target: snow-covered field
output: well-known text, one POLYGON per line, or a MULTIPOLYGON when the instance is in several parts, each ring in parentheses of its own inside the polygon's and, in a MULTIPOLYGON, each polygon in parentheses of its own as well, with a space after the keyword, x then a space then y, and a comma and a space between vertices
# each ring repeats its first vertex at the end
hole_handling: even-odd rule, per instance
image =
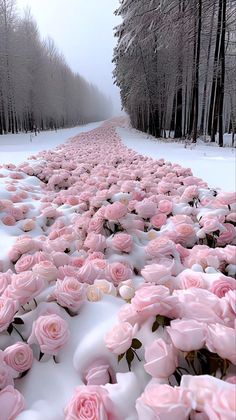
POLYGON ((236 148, 226 147, 222 148, 201 142, 196 145, 188 145, 185 149, 185 144, 166 140, 165 143, 163 140, 159 140, 133 129, 125 128, 120 128, 118 131, 125 145, 141 154, 158 159, 162 158, 173 163, 177 163, 186 168, 191 168, 194 175, 205 180, 211 188, 220 188, 225 191, 236 191, 236 148))
POLYGON ((91 123, 86 125, 65 129, 45 131, 40 132, 37 136, 31 133, 8 134, 0 136, 0 164, 4 164, 9 163, 17 164, 21 163, 26 160, 29 156, 43 150, 48 150, 54 148, 59 145, 63 143, 68 139, 77 135, 83 132, 89 131, 99 126, 102 123, 91 123))
MULTIPOLYGON (((28 136, 21 136, 22 156, 11 152, 7 148, 2 162, 15 163, 39 151, 38 155, 17 167, 0 164, 0 349, 0 415, 0 420, 153 420, 159 418, 181 420, 194 419, 235 419, 233 405, 235 382, 234 366, 236 362, 234 325, 235 313, 236 265, 234 247, 236 240, 236 202, 234 193, 216 192, 207 188, 204 175, 209 165, 208 159, 200 171, 200 159, 203 153, 210 153, 216 173, 219 157, 225 150, 201 146, 194 150, 185 149, 182 145, 158 143, 131 129, 116 127, 126 125, 124 119, 72 129, 70 132, 44 133, 34 138, 32 145, 26 142, 28 136), (124 146, 124 142, 128 146, 158 159, 150 159, 138 154, 124 146), (59 146, 67 136, 74 136, 73 140, 59 146), (183 167, 192 167, 195 176, 183 167), (162 161, 162 157, 177 164, 162 161), (194 168, 196 154, 199 158, 194 168)), ((225 178, 225 190, 231 189, 225 178)))

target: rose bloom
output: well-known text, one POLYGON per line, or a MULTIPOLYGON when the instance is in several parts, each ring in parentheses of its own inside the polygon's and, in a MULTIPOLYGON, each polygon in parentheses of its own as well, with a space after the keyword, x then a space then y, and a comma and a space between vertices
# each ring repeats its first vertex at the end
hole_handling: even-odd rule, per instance
POLYGON ((170 327, 167 327, 167 331, 175 347, 182 351, 187 351, 187 352, 201 349, 205 345, 206 335, 206 325, 193 319, 185 319, 177 320, 179 319, 171 321, 170 327))
POLYGON ((21 393, 12 386, 11 385, 6 387, 0 392, 0 398, 1 416, 1 420, 15 420, 20 413, 25 409, 25 402, 24 398, 21 393))
POLYGON ((190 269, 186 269, 179 274, 176 279, 179 284, 179 287, 183 289, 196 288, 203 288, 205 287, 205 283, 201 272, 196 272, 190 269))
POLYGON ((172 201, 166 200, 161 200, 158 205, 158 210, 162 213, 168 214, 167 215, 171 213, 173 208, 173 204, 172 201))
POLYGON ((115 409, 112 402, 109 398, 108 391, 100 386, 87 385, 89 386, 81 386, 77 387, 74 394, 72 398, 67 405, 64 411, 65 415, 65 420, 77 420, 75 419, 84 420, 116 420, 115 409))
POLYGON ((176 226, 175 227, 175 233, 177 234, 176 238, 176 242, 181 244, 185 246, 190 246, 192 247, 197 240, 197 237, 194 229, 192 225, 185 223, 183 223, 176 226))
POLYGON ((153 420, 157 419, 162 420, 187 420, 192 409, 191 394, 186 390, 180 388, 174 387, 164 384, 165 385, 157 384, 151 384, 146 387, 143 394, 137 399, 136 406, 137 411, 139 420, 153 420))
POLYGON ((147 346, 145 350, 145 357, 146 363, 144 364, 144 368, 152 377, 157 378, 168 378, 174 372, 178 365, 177 353, 172 344, 169 344, 161 338, 153 341, 151 345, 147 346))
POLYGON ((111 352, 119 355, 126 352, 130 347, 135 333, 137 329, 127 322, 123 322, 116 325, 106 334, 105 339, 105 344, 106 346, 111 352))
POLYGON ((65 320, 58 315, 54 314, 39 316, 33 323, 32 331, 28 341, 29 344, 39 344, 41 352, 47 354, 56 355, 59 351, 67 342, 69 338, 70 334, 68 324, 65 320))
POLYGON ((146 252, 148 256, 148 257, 153 258, 158 257, 161 255, 169 255, 175 252, 175 243, 168 238, 164 237, 160 237, 151 241, 150 241, 146 248, 146 252))
POLYGON ((53 281, 57 279, 58 271, 55 265, 50 261, 41 261, 33 267, 33 273, 38 276, 49 282, 53 281))
POLYGON ((21 305, 23 305, 28 302, 39 294, 45 287, 45 282, 43 278, 36 276, 33 272, 29 271, 25 271, 18 274, 13 274, 11 284, 6 288, 4 292, 4 296, 17 300, 21 305))
POLYGON ((145 281, 149 283, 164 284, 171 279, 171 268, 160 264, 149 264, 151 265, 146 265, 141 271, 141 275, 144 277, 145 281))
POLYGON ((115 250, 128 253, 132 251, 133 245, 133 240, 131 235, 124 233, 118 233, 116 234, 115 234, 112 240, 112 248, 115 250))
POLYGON ((24 254, 28 252, 33 252, 31 251, 35 250, 35 242, 31 237, 25 236, 21 236, 23 237, 19 237, 15 243, 13 248, 21 254, 24 254))
POLYGON ((17 311, 19 307, 19 303, 16 301, 12 299, 8 298, 4 296, 0 297, 0 332, 1 332, 8 328, 9 324, 13 321, 15 314, 17 311))
POLYGON ((69 309, 75 312, 77 312, 80 308, 86 299, 86 285, 81 283, 77 279, 70 277, 66 277, 62 280, 57 280, 52 296, 49 298, 55 298, 60 305, 69 309))
POLYGON ((89 233, 84 243, 84 247, 91 250, 92 251, 101 251, 103 252, 106 247, 106 240, 105 236, 92 232, 90 233, 89 233))
POLYGON ((126 215, 127 213, 127 207, 123 204, 119 202, 115 202, 115 203, 107 205, 105 208, 104 218, 109 220, 112 221, 116 221, 120 219, 126 215))
POLYGON ((15 267, 16 272, 19 273, 25 271, 30 270, 35 263, 34 256, 35 255, 22 255, 19 260, 16 262, 15 267))
POLYGON ((94 285, 89 285, 86 290, 87 295, 87 299, 91 302, 96 302, 101 300, 103 296, 103 293, 101 289, 95 285, 93 284, 94 285))
POLYGON ((171 300, 170 302, 170 306, 168 301, 170 297, 171 298, 169 289, 162 285, 157 285, 143 284, 137 291, 136 289, 135 295, 131 302, 133 307, 140 316, 141 318, 145 318, 151 316, 159 314, 164 316, 171 308, 171 300))
POLYGON ((122 305, 122 306, 119 311, 118 316, 120 322, 127 322, 133 326, 139 321, 139 316, 137 312, 134 308, 132 304, 127 303, 127 304, 122 305))
POLYGON ((232 278, 225 276, 222 275, 221 278, 215 281, 211 284, 210 291, 216 295, 220 298, 224 297, 226 293, 230 291, 231 290, 236 290, 236 280, 235 280, 232 278))
POLYGON ((2 220, 1 220, 4 225, 9 226, 14 226, 16 224, 16 220, 13 216, 9 215, 4 215, 6 216, 2 217, 2 220))
POLYGON ((30 369, 33 363, 33 354, 32 350, 29 345, 23 342, 18 342, 8 347, 4 350, 4 360, 7 364, 9 366, 16 371, 22 373, 30 369))
POLYGON ((223 226, 225 229, 226 230, 222 233, 220 235, 217 240, 217 245, 219 246, 223 246, 230 243, 235 239, 236 235, 236 229, 233 224, 229 223, 224 223, 223 226))
POLYGON ((12 274, 13 274, 11 270, 8 270, 8 271, 4 273, 0 273, 0 296, 2 295, 4 291, 11 282, 11 278, 12 274))
POLYGON ((1 349, 0 351, 0 390, 5 388, 6 386, 15 384, 14 383, 13 378, 15 378, 17 376, 15 370, 14 370, 5 362, 4 357, 4 353, 1 349))
POLYGON ((159 214, 155 214, 150 220, 151 225, 155 228, 158 229, 159 229, 164 225, 165 225, 167 221, 167 217, 166 215, 162 213, 157 213, 159 214))
POLYGON ((110 280, 110 278, 113 282, 116 287, 120 282, 130 279, 131 277, 132 279, 133 273, 130 267, 128 267, 124 264, 119 262, 116 262, 109 264, 105 271, 107 279, 110 280))
POLYGON ((224 325, 219 324, 209 324, 207 329, 206 346, 211 352, 216 353, 221 357, 230 361, 231 363, 236 364, 236 358, 235 343, 236 337, 234 328, 227 327, 224 325))
POLYGON ((117 291, 114 285, 110 282, 104 279, 98 279, 94 281, 94 286, 95 286, 101 290, 102 292, 103 293, 108 295, 117 296, 117 291))
POLYGON ((83 376, 84 376, 86 385, 106 385, 106 384, 111 382, 111 380, 113 384, 115 378, 115 374, 113 370, 107 362, 107 361, 101 358, 100 358, 91 363, 90 365, 85 371, 83 376))

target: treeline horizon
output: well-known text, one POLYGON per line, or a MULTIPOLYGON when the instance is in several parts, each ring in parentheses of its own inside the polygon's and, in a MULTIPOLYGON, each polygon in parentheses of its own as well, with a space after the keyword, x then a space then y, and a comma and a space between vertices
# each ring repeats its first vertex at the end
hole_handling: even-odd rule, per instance
POLYGON ((120 8, 114 13, 122 17, 123 21, 116 29, 116 35, 118 43, 114 53, 114 62, 116 67, 114 73, 115 81, 121 92, 122 106, 129 115, 133 126, 138 129, 149 133, 157 137, 166 137, 168 132, 172 132, 175 138, 190 138, 194 143, 200 135, 214 142, 219 135, 219 145, 223 147, 223 136, 225 132, 232 133, 232 142, 236 131, 236 5, 234 0, 152 0, 148 1, 140 0, 120 0, 120 8))
POLYGON ((11 133, 16 133, 20 131, 27 131, 51 129, 67 127, 106 119, 112 115, 112 102, 95 85, 91 84, 81 76, 71 70, 64 57, 58 50, 53 40, 49 38, 42 40, 36 22, 31 14, 30 9, 26 9, 23 18, 19 16, 15 0, 0 0, 0 134, 11 133))

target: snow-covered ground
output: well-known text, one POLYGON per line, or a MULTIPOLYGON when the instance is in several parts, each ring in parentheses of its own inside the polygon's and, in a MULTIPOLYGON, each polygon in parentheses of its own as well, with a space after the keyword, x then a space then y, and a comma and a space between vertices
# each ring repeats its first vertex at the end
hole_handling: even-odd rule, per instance
POLYGON ((65 129, 46 131, 41 132, 36 136, 31 133, 8 134, 6 135, 0 136, 0 164, 4 164, 9 163, 17 164, 21 163, 25 160, 31 155, 43 150, 48 150, 54 148, 58 145, 64 143, 68 139, 77 135, 78 134, 92 130, 100 125, 102 123, 91 123, 89 124, 75 127, 71 128, 65 129))
POLYGON ((235 191, 236 187, 236 149, 228 147, 222 148, 202 143, 195 145, 197 146, 190 145, 185 148, 185 144, 174 142, 170 140, 165 141, 156 139, 153 137, 133 129, 119 128, 118 132, 126 146, 146 156, 158 159, 162 158, 173 163, 177 163, 184 167, 191 168, 194 175, 203 179, 208 183, 209 187, 216 188, 220 188, 226 191, 235 191))

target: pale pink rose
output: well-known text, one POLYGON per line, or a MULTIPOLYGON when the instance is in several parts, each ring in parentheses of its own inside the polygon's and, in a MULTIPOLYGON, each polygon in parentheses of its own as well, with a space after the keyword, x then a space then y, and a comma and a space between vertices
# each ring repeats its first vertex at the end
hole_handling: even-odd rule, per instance
POLYGON ((236 376, 229 376, 226 378, 225 379, 226 382, 231 384, 236 385, 236 376))
POLYGON ((137 291, 136 289, 135 295, 131 302, 132 305, 138 314, 139 313, 142 318, 160 314, 160 315, 164 315, 171 310, 171 299, 170 292, 168 288, 162 285, 155 285, 143 284, 137 291))
POLYGON ((121 297, 122 298, 127 301, 131 300, 134 297, 135 293, 135 289, 132 284, 124 284, 127 282, 122 282, 120 286, 119 287, 119 293, 121 297))
POLYGON ((67 405, 64 411, 65 415, 65 420, 77 420, 75 419, 84 420, 116 420, 115 409, 112 402, 109 398, 108 391, 100 386, 92 385, 82 386, 77 387, 74 394, 72 398, 67 405))
POLYGON ((221 192, 217 195, 217 199, 223 204, 226 205, 230 205, 236 202, 236 193, 234 192, 221 192))
POLYGON ((172 201, 168 200, 161 200, 158 204, 158 209, 161 213, 165 213, 167 215, 171 213, 173 208, 173 204, 172 201))
POLYGON ((44 260, 46 261, 40 261, 38 264, 34 265, 33 269, 32 270, 36 277, 37 276, 38 276, 48 282, 51 282, 57 279, 58 271, 56 267, 51 261, 48 261, 44 260))
POLYGON ((160 237, 151 241, 150 241, 146 248, 146 252, 148 256, 149 257, 153 258, 158 257, 161 255, 170 255, 175 252, 175 243, 168 238, 164 237, 160 237))
POLYGON ((33 230, 36 226, 36 224, 34 220, 32 219, 25 219, 22 224, 22 227, 23 231, 27 232, 33 230))
POLYGON ((210 351, 216 353, 224 359, 228 359, 231 363, 236 364, 236 357, 235 344, 236 336, 234 328, 230 328, 220 324, 210 324, 207 329, 206 346, 210 351))
POLYGON ((164 225, 165 225, 167 221, 167 217, 166 215, 162 213, 157 213, 159 214, 155 214, 150 220, 151 225, 155 228, 158 229, 159 229, 164 225))
POLYGON ((79 275, 79 273, 76 266, 75 267, 72 265, 63 265, 65 266, 60 266, 58 269, 58 279, 62 280, 66 277, 73 277, 78 279, 79 275))
POLYGON ((110 366, 105 359, 100 358, 91 363, 90 365, 84 372, 85 384, 88 385, 105 385, 108 383, 113 383, 115 379, 115 374, 113 370, 110 366))
POLYGON ((117 233, 119 234, 115 234, 112 240, 112 248, 115 250, 128 253, 132 251, 133 243, 132 236, 128 234, 124 233, 117 233))
POLYGON ((193 199, 198 197, 199 193, 199 188, 196 186, 193 185, 191 186, 186 187, 180 199, 188 202, 193 200, 193 199))
POLYGON ((110 282, 104 279, 98 279, 94 281, 94 285, 102 291, 102 293, 109 295, 115 296, 117 295, 117 291, 114 285, 110 282))
POLYGON ((91 250, 92 251, 101 251, 103 252, 106 247, 106 239, 103 235, 92 232, 90 233, 89 233, 84 243, 84 247, 91 250))
POLYGON ((106 346, 111 352, 119 355, 125 353, 131 346, 132 341, 135 333, 137 329, 127 322, 123 322, 116 325, 106 334, 105 339, 105 344, 106 346))
POLYGON ((20 413, 24 410, 25 406, 25 402, 24 398, 21 393, 12 386, 6 386, 0 393, 0 398, 1 416, 1 420, 15 420, 20 413))
POLYGON ((145 357, 146 363, 144 364, 144 368, 152 377, 157 378, 166 378, 173 374, 178 365, 177 353, 172 344, 168 343, 161 338, 153 341, 151 345, 147 346, 145 349, 145 357))
POLYGON ((229 223, 224 223, 223 226, 225 229, 226 230, 222 233, 220 235, 217 240, 217 246, 223 246, 230 243, 235 239, 236 235, 236 229, 233 224, 229 223))
POLYGON ((104 217, 109 220, 112 221, 116 221, 120 219, 126 215, 127 213, 127 207, 123 204, 119 202, 115 202, 115 203, 107 205, 105 208, 105 210, 104 217))
POLYGON ((196 288, 205 288, 205 284, 202 273, 200 272, 196 272, 192 270, 188 269, 186 269, 179 274, 176 279, 179 284, 179 287, 183 289, 196 288))
POLYGON ((87 298, 90 302, 97 302, 101 300, 103 296, 103 293, 101 289, 95 285, 93 284, 94 285, 89 285, 86 290, 87 298))
POLYGON ((17 262, 16 261, 15 268, 16 272, 19 273, 25 271, 30 270, 35 263, 34 256, 35 255, 25 255, 21 256, 17 262))
POLYGON ((119 320, 119 321, 123 322, 127 322, 131 324, 133 327, 139 320, 139 316, 137 312, 132 305, 128 303, 129 304, 122 305, 118 314, 119 320))
POLYGON ((182 223, 175 226, 176 240, 176 242, 181 244, 187 247, 192 247, 197 240, 197 237, 194 229, 192 225, 186 223, 182 223))
POLYGON ((235 419, 236 407, 235 390, 235 386, 231 386, 233 387, 230 389, 226 389, 220 390, 217 392, 213 394, 213 397, 211 402, 210 403, 206 403, 204 408, 206 413, 207 414, 209 419, 226 420, 233 420, 235 419))
POLYGON ((219 279, 215 281, 211 284, 210 291, 216 295, 220 298, 224 297, 226 293, 230 291, 231 290, 236 290, 236 280, 235 280, 232 278, 222 275, 219 279))
POLYGON ((133 274, 131 268, 122 263, 118 262, 114 262, 114 263, 109 264, 105 271, 106 275, 106 277, 108 280, 112 280, 115 286, 116 286, 121 282, 129 279, 132 278, 133 274))
POLYGON ((182 351, 189 351, 198 350, 202 348, 205 344, 206 338, 206 325, 193 319, 185 319, 177 320, 179 319, 171 321, 170 327, 167 327, 167 331, 175 347, 182 351))
POLYGON ((13 274, 11 270, 8 270, 8 271, 4 273, 0 273, 0 296, 1 296, 7 287, 11 282, 12 274, 13 274))
POLYGON ((56 355, 61 348, 66 344, 69 338, 70 334, 68 324, 65 320, 58 315, 54 314, 44 315, 38 317, 33 323, 32 331, 28 341, 29 344, 39 344, 41 352, 47 354, 56 355))
POLYGON ((222 229, 222 225, 217 219, 213 218, 208 218, 210 219, 205 219, 203 225, 203 229, 205 233, 209 234, 217 231, 221 231, 222 229))
POLYGON ((14 226, 16 223, 16 219, 11 215, 6 215, 4 216, 3 216, 1 220, 4 225, 9 226, 14 226))
POLYGON ((5 388, 6 386, 10 385, 14 385, 13 377, 14 379, 17 375, 16 372, 12 367, 8 365, 4 359, 4 353, 1 349, 0 351, 0 390, 5 388))
POLYGON ((96 215, 90 220, 88 228, 88 233, 93 232, 99 234, 102 232, 103 228, 104 219, 102 217, 98 217, 98 215, 96 215))
POLYGON ((136 406, 137 411, 139 420, 153 420, 157 419, 162 420, 187 420, 192 409, 191 393, 186 390, 179 388, 166 385, 155 384, 151 384, 146 387, 143 394, 137 399, 136 406))
POLYGON ((232 264, 236 265, 236 257, 235 246, 229 245, 228 245, 224 248, 223 253, 224 257, 226 261, 228 264, 232 264))
POLYGON ((146 265, 141 271, 141 275, 144 277, 145 281, 149 283, 164 284, 171 279, 171 268, 169 267, 165 267, 164 265, 156 264, 149 264, 151 265, 146 265))
POLYGON ((104 270, 101 268, 94 262, 95 260, 91 261, 86 261, 84 265, 79 269, 78 275, 81 282, 85 282, 92 285, 95 279, 104 278, 104 270))
POLYGON ((67 254, 63 252, 53 252, 51 255, 53 260, 53 264, 58 268, 61 266, 67 265, 70 264, 71 260, 70 256, 67 254))
POLYGON ((34 250, 36 250, 36 246, 35 241, 30 237, 26 236, 22 236, 18 238, 14 245, 14 250, 18 251, 21 254, 28 253, 26 252, 31 252, 34 250))
POLYGON ((233 212, 229 214, 226 216, 226 221, 236 223, 236 212, 233 212))
POLYGON ((86 288, 85 284, 80 283, 78 280, 72 277, 66 277, 62 280, 57 280, 54 290, 50 298, 55 298, 60 305, 69 309, 76 312, 78 311, 86 299, 86 288))
POLYGON ((7 364, 9 366, 16 371, 22 373, 26 371, 32 367, 33 361, 33 354, 32 350, 29 345, 23 342, 18 342, 8 347, 4 350, 4 360, 7 364))
POLYGON ((145 219, 148 219, 154 216, 157 210, 157 208, 156 204, 148 200, 143 199, 145 200, 142 201, 137 203, 135 207, 137 214, 141 217, 145 219))
POLYGON ((12 299, 8 298, 4 296, 0 296, 0 332, 1 332, 7 329, 9 325, 13 320, 16 313, 19 307, 19 303, 12 299))
POLYGON ((22 305, 28 302, 39 294, 45 287, 45 282, 43 278, 36 275, 31 271, 25 271, 18 274, 13 274, 11 284, 6 288, 4 292, 4 296, 11 298, 18 301, 22 305))

